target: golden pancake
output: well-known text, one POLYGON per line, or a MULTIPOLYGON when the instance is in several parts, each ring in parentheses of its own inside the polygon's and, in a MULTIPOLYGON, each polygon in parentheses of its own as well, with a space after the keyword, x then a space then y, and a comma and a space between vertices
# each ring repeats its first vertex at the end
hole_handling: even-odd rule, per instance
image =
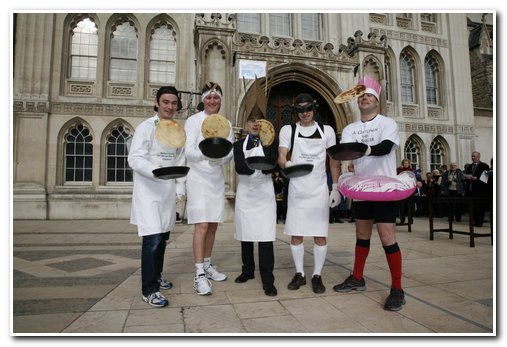
POLYGON ((228 120, 223 116, 218 114, 214 114, 206 117, 203 122, 201 128, 202 135, 205 139, 214 137, 218 137, 227 139, 230 133, 231 129, 228 120))
POLYGON ((355 98, 356 97, 363 95, 366 89, 367 88, 363 85, 356 85, 356 86, 344 91, 337 96, 334 100, 334 102, 339 104, 347 102, 355 98))
POLYGON ((165 119, 161 119, 157 125, 155 131, 155 137, 157 141, 165 145, 170 147, 179 148, 184 146, 186 141, 186 134, 184 128, 177 121, 165 119))
POLYGON ((259 119, 256 121, 259 131, 259 135, 261 142, 263 146, 268 146, 272 144, 275 138, 275 131, 273 126, 272 123, 267 120, 263 119, 259 119))

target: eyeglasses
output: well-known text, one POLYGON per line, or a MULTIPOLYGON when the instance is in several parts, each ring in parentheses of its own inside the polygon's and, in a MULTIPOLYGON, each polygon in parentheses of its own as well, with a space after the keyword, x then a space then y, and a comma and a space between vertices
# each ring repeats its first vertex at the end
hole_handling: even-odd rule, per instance
POLYGON ((309 103, 307 104, 302 106, 300 105, 296 105, 295 108, 295 112, 298 113, 303 113, 311 111, 313 111, 314 107, 313 103, 309 103))

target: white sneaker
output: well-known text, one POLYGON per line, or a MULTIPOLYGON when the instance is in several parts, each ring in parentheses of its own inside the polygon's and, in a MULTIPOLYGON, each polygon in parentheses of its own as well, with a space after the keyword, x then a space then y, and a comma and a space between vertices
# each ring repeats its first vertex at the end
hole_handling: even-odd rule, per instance
POLYGON ((204 269, 206 276, 206 277, 215 281, 223 281, 227 279, 227 277, 225 274, 221 273, 216 270, 216 266, 213 266, 211 263, 210 266, 206 269, 204 269))
POLYGON ((147 297, 143 295, 143 301, 146 302, 153 307, 159 308, 162 307, 168 306, 169 302, 168 301, 160 292, 156 292, 151 294, 147 297))
POLYGON ((193 288, 199 296, 200 295, 210 295, 212 294, 212 290, 211 288, 212 286, 210 282, 206 277, 207 276, 203 274, 198 276, 194 277, 194 283, 193 288))

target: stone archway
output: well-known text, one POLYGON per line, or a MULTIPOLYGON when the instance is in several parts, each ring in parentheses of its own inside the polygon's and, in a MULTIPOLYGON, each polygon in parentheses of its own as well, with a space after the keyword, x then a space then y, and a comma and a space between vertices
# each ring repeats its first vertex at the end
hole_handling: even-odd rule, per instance
MULTIPOLYGON (((267 82, 268 84, 266 88, 266 78, 260 79, 262 87, 268 90, 268 117, 279 131, 281 125, 288 124, 290 117, 289 105, 291 105, 294 97, 301 92, 307 92, 316 98, 321 110, 322 120, 333 127, 337 133, 341 133, 341 130, 348 124, 353 121, 352 110, 349 104, 345 104, 337 105, 333 100, 342 90, 335 80, 325 72, 302 63, 293 62, 284 64, 269 69, 267 82)), ((246 115, 239 114, 238 124, 244 124, 246 115)), ((244 107, 245 97, 241 102, 239 109, 244 107)), ((248 94, 252 91, 251 87, 248 91, 248 94)))

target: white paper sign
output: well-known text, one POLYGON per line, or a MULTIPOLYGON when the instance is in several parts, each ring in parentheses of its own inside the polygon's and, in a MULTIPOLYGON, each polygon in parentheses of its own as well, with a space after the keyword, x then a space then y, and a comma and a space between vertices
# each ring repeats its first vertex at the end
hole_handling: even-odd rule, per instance
POLYGON ((251 79, 255 79, 255 77, 260 78, 264 77, 266 74, 266 61, 262 61, 250 60, 241 59, 239 62, 239 78, 251 79))
POLYGON ((486 183, 488 182, 488 176, 489 176, 487 172, 488 171, 483 171, 479 179, 483 182, 486 183))

